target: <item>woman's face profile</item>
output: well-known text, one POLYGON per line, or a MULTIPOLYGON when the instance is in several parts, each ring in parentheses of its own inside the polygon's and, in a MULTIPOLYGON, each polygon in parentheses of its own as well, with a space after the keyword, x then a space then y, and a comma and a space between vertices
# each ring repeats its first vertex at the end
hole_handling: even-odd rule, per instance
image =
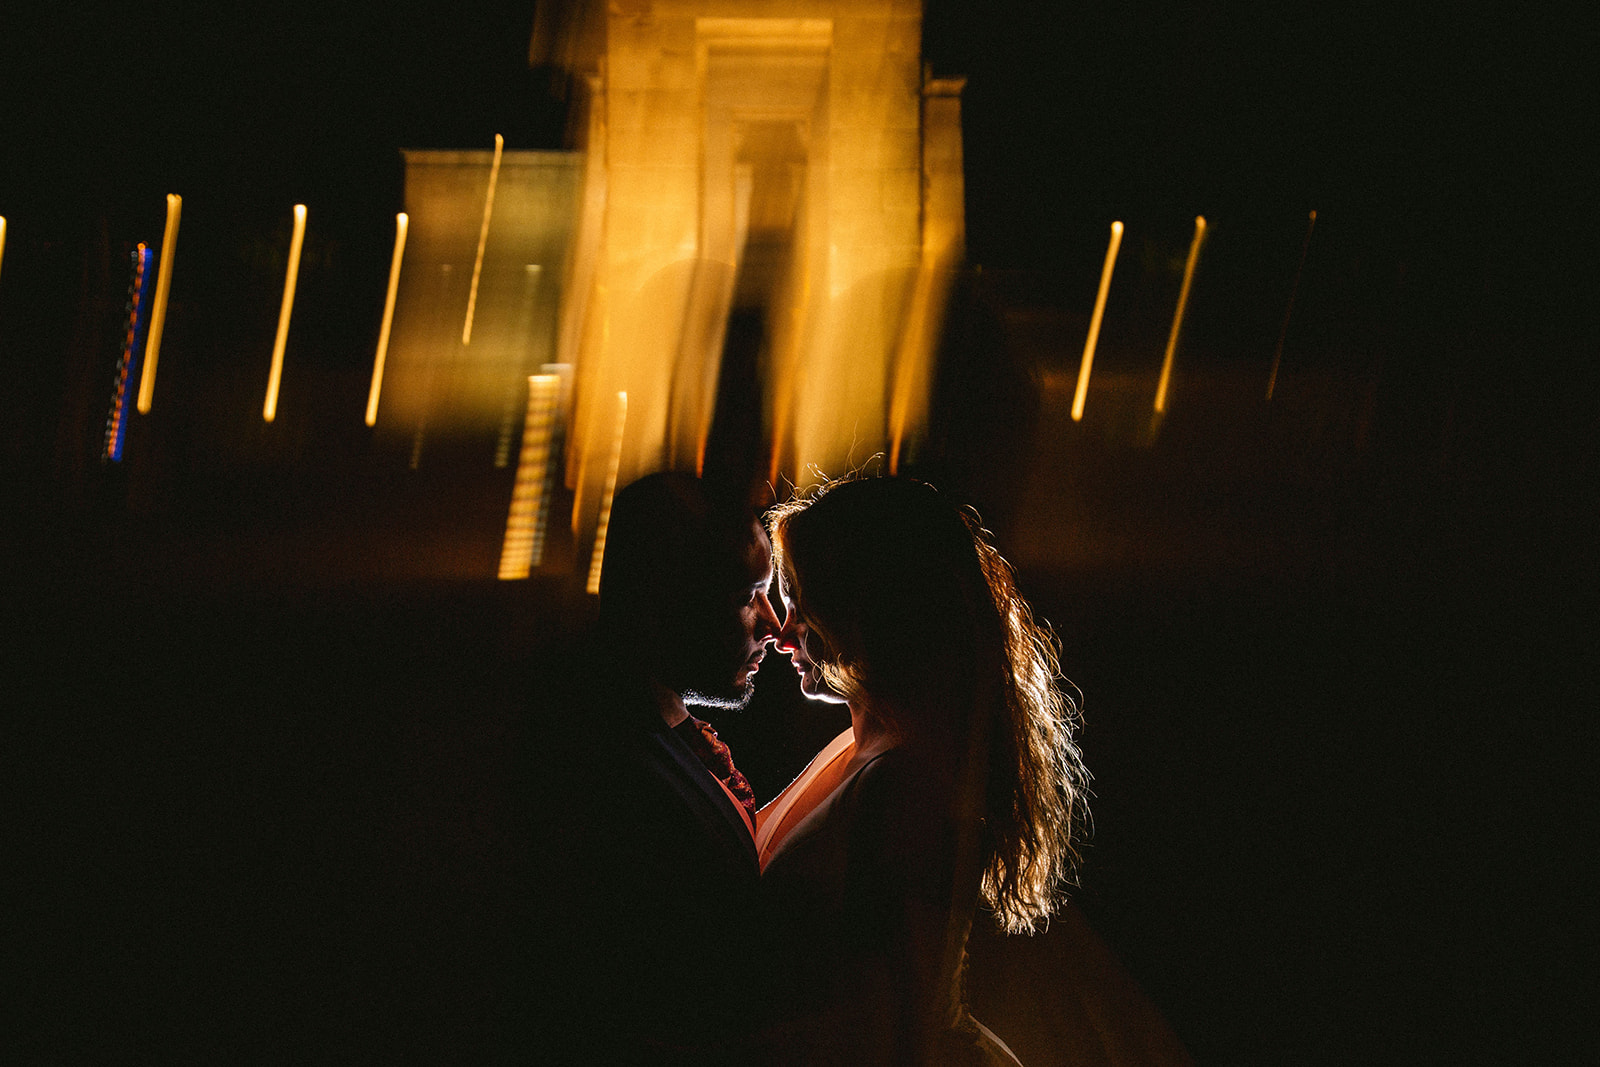
POLYGON ((807 698, 832 703, 844 703, 846 698, 831 687, 824 675, 821 664, 825 658, 821 641, 810 632, 800 606, 789 594, 794 582, 785 579, 782 584, 782 598, 786 613, 783 625, 777 636, 776 648, 780 651, 789 654, 800 679, 801 691, 807 698))

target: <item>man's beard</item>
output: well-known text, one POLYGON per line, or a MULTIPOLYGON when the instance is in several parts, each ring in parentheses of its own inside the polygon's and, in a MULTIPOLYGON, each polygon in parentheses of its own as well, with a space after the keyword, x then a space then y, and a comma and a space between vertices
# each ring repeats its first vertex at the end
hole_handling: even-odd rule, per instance
POLYGON ((753 678, 740 687, 736 688, 732 687, 721 693, 708 693, 691 688, 685 690, 682 694, 684 705, 731 711, 744 710, 752 700, 755 686, 753 678))

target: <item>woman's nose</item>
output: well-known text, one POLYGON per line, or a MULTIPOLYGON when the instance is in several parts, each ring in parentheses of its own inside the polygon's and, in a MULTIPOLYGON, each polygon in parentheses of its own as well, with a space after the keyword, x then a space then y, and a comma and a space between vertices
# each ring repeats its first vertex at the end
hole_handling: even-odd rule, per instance
POLYGON ((790 653, 797 651, 800 645, 800 630, 802 625, 799 621, 797 612, 790 608, 782 625, 776 634, 775 641, 775 647, 779 652, 790 653))

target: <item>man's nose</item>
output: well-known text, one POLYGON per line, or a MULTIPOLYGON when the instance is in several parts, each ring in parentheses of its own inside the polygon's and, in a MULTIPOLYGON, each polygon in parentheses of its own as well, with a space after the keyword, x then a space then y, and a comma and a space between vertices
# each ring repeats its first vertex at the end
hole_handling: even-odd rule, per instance
POLYGON ((759 639, 764 641, 770 638, 776 639, 783 628, 783 624, 779 621, 768 597, 763 594, 758 599, 758 616, 757 629, 759 639))

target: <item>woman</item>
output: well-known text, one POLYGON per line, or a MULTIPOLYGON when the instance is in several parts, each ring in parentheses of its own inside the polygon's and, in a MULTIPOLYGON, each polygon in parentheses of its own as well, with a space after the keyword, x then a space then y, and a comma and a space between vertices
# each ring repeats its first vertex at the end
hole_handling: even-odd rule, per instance
POLYGON ((922 482, 875 478, 833 483, 810 497, 777 508, 768 518, 788 615, 777 646, 791 655, 807 697, 848 704, 852 723, 759 818, 757 839, 777 958, 769 972, 784 976, 775 992, 790 1012, 771 1043, 796 1063, 1016 1064, 1008 1049, 966 1013, 960 986, 966 939, 980 897, 1008 932, 1031 932, 1053 912, 1076 859, 1076 841, 1086 820, 1086 773, 1072 739, 1076 710, 1059 692, 1052 636, 1034 622, 1007 566, 976 521, 922 482))

